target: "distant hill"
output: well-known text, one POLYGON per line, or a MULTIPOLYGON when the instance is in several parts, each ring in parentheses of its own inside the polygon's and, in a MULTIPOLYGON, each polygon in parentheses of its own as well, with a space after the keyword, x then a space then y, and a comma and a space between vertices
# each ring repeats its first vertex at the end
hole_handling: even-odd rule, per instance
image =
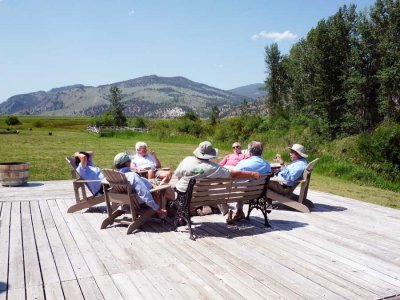
MULTIPOLYGON (((221 112, 221 116, 229 115, 233 108, 243 103, 243 95, 239 95, 231 91, 225 91, 181 77, 162 77, 151 75, 121 82, 98 86, 99 87, 85 86, 80 84, 52 89, 48 92, 42 91, 12 96, 0 105, 0 114, 41 115, 63 115, 67 116, 96 115, 101 114, 109 108, 109 102, 105 100, 111 86, 117 86, 122 92, 126 116, 132 116, 139 115, 147 117, 158 117, 165 118, 179 116, 191 110, 203 117, 208 116, 212 106, 217 105, 221 112)), ((247 101, 251 101, 252 97, 248 97, 247 101)))
POLYGON ((257 99, 263 97, 267 95, 267 93, 264 89, 265 85, 261 83, 254 83, 256 84, 252 84, 244 86, 243 86, 229 90, 228 91, 235 94, 240 95, 246 98, 253 99, 257 99))

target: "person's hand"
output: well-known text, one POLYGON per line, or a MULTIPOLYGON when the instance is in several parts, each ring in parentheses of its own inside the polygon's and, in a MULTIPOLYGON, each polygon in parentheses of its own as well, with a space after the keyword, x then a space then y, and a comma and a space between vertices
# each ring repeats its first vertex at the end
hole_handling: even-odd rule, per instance
POLYGON ((162 219, 166 218, 167 216, 167 211, 164 209, 159 208, 156 212, 158 216, 162 219))
POLYGON ((275 161, 282 165, 283 163, 283 161, 280 155, 281 154, 276 154, 275 159, 274 157, 274 161, 275 161))
POLYGON ((155 156, 155 152, 152 148, 150 151, 150 155, 153 156, 155 156))
POLYGON ((259 179, 260 178, 260 174, 257 172, 253 172, 253 178, 255 179, 259 179))

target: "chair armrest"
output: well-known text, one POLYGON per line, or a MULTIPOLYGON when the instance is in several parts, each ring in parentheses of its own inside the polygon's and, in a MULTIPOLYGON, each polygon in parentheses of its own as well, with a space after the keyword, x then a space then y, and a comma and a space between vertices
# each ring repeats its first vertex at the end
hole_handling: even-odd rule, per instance
POLYGON ((151 189, 150 192, 153 192, 163 190, 168 188, 172 188, 171 185, 166 184, 164 185, 156 186, 151 189))
POLYGON ((102 182, 102 180, 90 180, 78 179, 74 181, 77 182, 84 182, 82 183, 89 182, 102 182))
POLYGON ((288 182, 288 180, 286 180, 280 179, 276 177, 272 177, 271 176, 270 181, 273 181, 283 183, 288 182))

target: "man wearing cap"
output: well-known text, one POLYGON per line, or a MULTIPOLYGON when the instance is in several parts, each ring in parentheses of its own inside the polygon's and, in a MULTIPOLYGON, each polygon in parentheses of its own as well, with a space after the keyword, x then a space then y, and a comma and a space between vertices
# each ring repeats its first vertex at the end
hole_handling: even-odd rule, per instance
POLYGON ((232 147, 233 153, 225 156, 220 162, 219 164, 227 168, 231 169, 235 166, 242 160, 249 157, 242 153, 240 143, 236 142, 235 141, 232 145, 232 147))
POLYGON ((290 158, 293 163, 286 165, 279 154, 276 154, 275 160, 281 165, 281 169, 277 176, 270 180, 267 187, 275 191, 281 194, 287 194, 291 193, 296 185, 295 181, 299 179, 302 175, 308 163, 306 159, 308 156, 305 152, 304 146, 294 143, 292 147, 288 147, 290 150, 290 158))
POLYGON ((167 211, 162 210, 158 204, 154 200, 149 190, 153 188, 152 184, 146 179, 140 176, 136 173, 131 171, 130 167, 131 163, 130 157, 125 153, 118 153, 114 159, 114 163, 115 167, 120 173, 124 173, 127 179, 130 183, 133 190, 135 190, 138 197, 139 203, 144 203, 155 211, 155 212, 161 216, 165 216, 167 211))
MULTIPOLYGON (((175 171, 175 174, 179 180, 176 186, 177 192, 185 193, 191 178, 238 178, 257 179, 261 176, 258 172, 231 170, 221 166, 217 163, 209 161, 217 156, 217 152, 209 141, 205 141, 200 143, 198 147, 193 151, 194 156, 186 157, 179 165, 175 171)), ((225 215, 229 212, 229 208, 220 207, 222 214, 225 215)))

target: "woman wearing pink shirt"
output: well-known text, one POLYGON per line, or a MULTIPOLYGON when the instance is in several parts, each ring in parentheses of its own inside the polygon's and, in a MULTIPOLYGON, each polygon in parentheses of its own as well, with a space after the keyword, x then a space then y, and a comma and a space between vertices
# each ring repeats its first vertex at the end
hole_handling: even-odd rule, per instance
POLYGON ((242 153, 241 150, 241 145, 237 142, 236 142, 232 144, 233 154, 226 155, 219 164, 222 166, 229 168, 231 168, 235 167, 238 163, 240 161, 244 159, 248 158, 248 156, 242 153))

